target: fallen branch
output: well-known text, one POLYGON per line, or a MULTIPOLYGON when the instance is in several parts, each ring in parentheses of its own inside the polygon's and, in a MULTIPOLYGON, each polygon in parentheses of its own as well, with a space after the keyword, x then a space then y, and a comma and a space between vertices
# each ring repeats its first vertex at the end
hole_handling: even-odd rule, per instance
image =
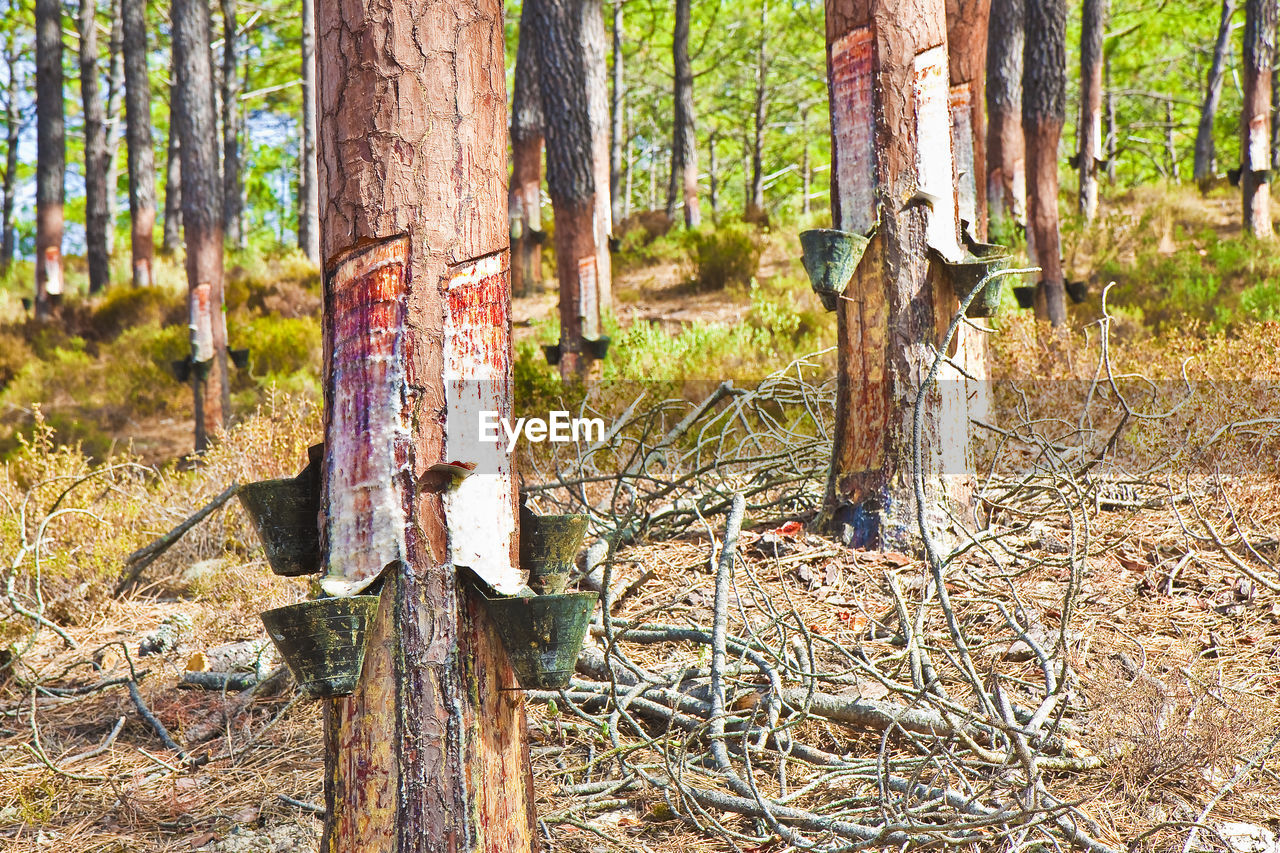
POLYGON ((138 581, 144 570, 178 541, 191 529, 221 507, 238 492, 239 484, 233 482, 229 487, 200 509, 167 533, 145 546, 125 557, 125 571, 115 587, 114 594, 117 598, 138 581))

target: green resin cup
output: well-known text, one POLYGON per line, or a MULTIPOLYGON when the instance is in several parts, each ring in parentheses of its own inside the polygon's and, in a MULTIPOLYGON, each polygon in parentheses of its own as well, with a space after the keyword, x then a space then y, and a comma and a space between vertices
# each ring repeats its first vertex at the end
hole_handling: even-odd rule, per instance
POLYGON ((372 594, 342 598, 324 598, 281 607, 260 614, 269 636, 304 693, 315 699, 343 696, 353 692, 359 680, 364 660, 369 626, 377 612, 379 597, 372 594))

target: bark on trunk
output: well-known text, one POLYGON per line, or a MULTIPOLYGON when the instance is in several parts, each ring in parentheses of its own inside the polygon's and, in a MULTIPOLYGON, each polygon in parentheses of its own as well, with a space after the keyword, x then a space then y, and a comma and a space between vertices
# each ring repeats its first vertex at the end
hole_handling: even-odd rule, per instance
POLYGON ((321 850, 333 852, 529 851, 537 840, 522 698, 483 608, 455 571, 462 564, 484 571, 515 566, 515 475, 503 445, 478 442, 476 405, 511 416, 511 354, 506 187, 505 87, 502 6, 497 0, 458 0, 443 19, 426 0, 358 1, 346 4, 316 3, 322 252, 325 263, 325 495, 322 539, 329 578, 386 572, 361 681, 352 697, 325 702, 326 820, 321 850), (450 459, 479 463, 463 490, 428 469, 450 459))
POLYGON ((626 94, 624 76, 624 60, 623 49, 624 29, 623 0, 612 0, 612 62, 611 121, 610 194, 612 221, 615 225, 625 219, 628 214, 624 184, 624 147, 628 141, 625 121, 626 113, 626 94))
POLYGON ((1103 72, 1103 41, 1108 12, 1108 0, 1084 0, 1082 16, 1080 72, 1081 110, 1077 133, 1077 167, 1079 171, 1078 209, 1086 221, 1092 221, 1096 215, 1098 204, 1098 167, 1104 159, 1102 133, 1103 72))
POLYGON ((691 0, 676 0, 673 34, 674 111, 672 147, 672 165, 666 214, 674 220, 678 200, 684 204, 683 218, 687 228, 697 227, 701 222, 698 200, 696 134, 693 98, 693 75, 688 47, 691 18, 691 0))
POLYGON ((753 111, 753 134, 751 150, 751 188, 748 210, 748 218, 758 219, 764 216, 764 196, 763 149, 765 126, 767 115, 767 82, 768 64, 767 43, 768 21, 768 0, 761 0, 759 42, 758 42, 753 111))
POLYGON ((119 0, 113 0, 111 7, 112 24, 110 32, 108 90, 106 110, 107 129, 106 133, 108 157, 107 166, 107 237, 108 255, 115 254, 115 227, 117 219, 117 199, 119 168, 119 144, 121 137, 122 116, 121 109, 124 88, 123 39, 120 4, 119 0))
POLYGON ((2 218, 0 225, 0 273, 6 272, 12 263, 15 250, 15 236, 13 215, 16 196, 18 157, 18 147, 21 128, 21 120, 17 100, 21 75, 18 71, 17 53, 14 44, 14 33, 10 30, 7 39, 5 56, 9 71, 6 93, 6 156, 3 189, 2 218))
POLYGON ((35 315, 38 320, 47 319, 63 292, 63 263, 61 254, 65 173, 65 135, 63 98, 61 4, 56 0, 37 0, 35 7, 36 42, 37 160, 36 202, 37 206, 35 315))
POLYGON ((109 259, 107 243, 108 214, 107 209, 107 147, 104 106, 99 88, 97 34, 95 15, 96 0, 81 0, 78 21, 80 83, 84 114, 85 181, 86 203, 86 255, 89 278, 89 293, 95 294, 103 290, 109 282, 109 259))
POLYGON ((321 262, 319 243, 319 196, 316 143, 317 135, 315 33, 315 0, 302 0, 301 51, 302 79, 302 106, 298 227, 298 245, 310 260, 318 266, 321 262))
POLYGON ((968 233, 984 241, 987 233, 986 143, 984 115, 988 25, 992 0, 946 0, 952 134, 959 215, 962 222, 968 223, 968 233))
POLYGON ((545 237, 541 221, 541 165, 543 145, 543 119, 539 71, 538 47, 526 5, 522 10, 514 82, 511 128, 513 171, 508 194, 509 213, 511 224, 512 265, 511 276, 513 293, 522 296, 542 290, 542 247, 545 237))
POLYGON ((1027 188, 1029 229, 1034 252, 1032 261, 1044 271, 1036 296, 1036 315, 1058 327, 1066 323, 1064 279, 1061 258, 1058 205, 1057 201, 1059 184, 1057 150, 1065 115, 1066 63, 1065 38, 1067 14, 1065 0, 1026 3, 1022 116, 1027 158, 1027 188))
POLYGON ((811 211, 810 197, 811 193, 811 169, 808 130, 808 110, 807 106, 801 110, 802 163, 801 164, 802 188, 801 211, 803 216, 808 216, 811 211))
POLYGON ((1022 225, 1026 225, 1025 151, 1021 117, 1022 101, 1022 67, 1024 47, 1024 0, 992 0, 988 33, 986 98, 989 122, 987 132, 987 196, 990 219, 1009 218, 1022 225))
POLYGON ((223 218, 222 187, 218 172, 217 130, 210 42, 211 24, 208 0, 174 0, 172 8, 173 57, 175 75, 173 115, 177 128, 182 166, 182 211, 191 334, 195 412, 195 450, 203 452, 211 439, 223 429, 229 406, 229 388, 227 380, 226 328, 223 310, 223 218))
POLYGON ((126 135, 131 225, 131 246, 133 286, 149 286, 153 285, 154 229, 156 212, 154 154, 152 146, 152 129, 150 113, 150 85, 147 67, 146 0, 122 0, 122 22, 126 99, 126 135))
POLYGON ((719 132, 717 128, 711 132, 708 137, 709 183, 709 203, 711 208, 713 221, 718 221, 720 211, 719 200, 719 167, 716 150, 716 140, 719 132))
MULTIPOLYGON (((171 118, 168 136, 162 240, 161 251, 171 254, 182 246, 183 233, 181 167, 181 148, 175 122, 171 118)), ((176 98, 175 87, 171 86, 170 98, 172 104, 176 98)))
POLYGON ((240 248, 245 244, 242 223, 242 203, 239 128, 239 80, 237 54, 236 0, 221 0, 221 9, 224 27, 221 85, 221 98, 223 141, 222 176, 222 214, 224 237, 229 246, 240 248))
POLYGON ((1246 19, 1243 54, 1244 78, 1241 129, 1243 220, 1245 232, 1261 239, 1269 239, 1272 235, 1269 189, 1270 167, 1270 131, 1271 71, 1275 53, 1277 22, 1277 0, 1245 0, 1246 19))
POLYGON ((827 0, 826 12, 833 161, 831 193, 835 227, 863 234, 880 222, 874 237, 836 309, 838 325, 837 415, 833 456, 824 510, 825 523, 855 547, 911 548, 918 545, 914 476, 921 477, 930 502, 923 510, 935 536, 945 535, 947 510, 962 517, 971 489, 963 383, 949 377, 925 393, 919 467, 913 459, 913 409, 940 336, 958 301, 930 263, 930 247, 953 259, 959 256, 950 133, 946 21, 942 0, 827 0), (930 204, 902 204, 923 195, 939 200, 930 204))
MULTIPOLYGON (((594 174, 595 200, 592 220, 596 250, 596 287, 599 317, 603 319, 611 310, 611 256, 608 242, 612 232, 612 210, 609 196, 610 172, 609 94, 606 40, 601 0, 577 0, 582 22, 580 33, 580 48, 585 64, 588 108, 591 128, 591 154, 594 174)), ((599 326, 592 334, 599 334, 599 326)))
POLYGON ((589 59, 582 49, 585 20, 582 5, 593 5, 593 0, 529 0, 530 23, 537 41, 546 146, 548 186, 555 217, 555 246, 560 298, 560 372, 567 379, 583 379, 590 369, 591 355, 583 346, 584 339, 599 336, 604 302, 598 230, 593 227, 593 217, 598 215, 598 174, 593 157, 592 122, 589 107, 589 59))
POLYGON ((1194 180, 1203 187, 1212 176, 1216 168, 1215 157, 1214 123, 1221 96, 1225 65, 1230 45, 1231 22, 1237 8, 1237 0, 1223 0, 1219 26, 1212 59, 1206 80, 1205 95, 1200 114, 1195 145, 1194 180))

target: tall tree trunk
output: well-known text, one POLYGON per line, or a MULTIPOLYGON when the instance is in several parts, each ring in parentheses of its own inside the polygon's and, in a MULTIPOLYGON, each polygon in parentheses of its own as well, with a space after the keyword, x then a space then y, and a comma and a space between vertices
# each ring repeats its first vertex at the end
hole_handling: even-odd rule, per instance
POLYGON ((988 25, 992 0, 946 0, 950 86, 950 109, 960 221, 968 224, 969 233, 984 240, 987 233, 986 141, 984 118, 988 25))
POLYGON ((588 105, 589 59, 583 52, 584 5, 592 5, 595 0, 528 0, 529 25, 537 42, 546 147, 548 185, 555 217, 555 246, 560 298, 560 371, 566 379, 585 377, 590 367, 591 354, 583 347, 583 340, 600 335, 601 305, 597 234, 592 222, 597 209, 598 186, 592 142, 592 123, 588 105))
POLYGON ((522 10, 513 90, 511 136, 513 171, 508 193, 509 215, 511 219, 512 265, 511 276, 513 294, 522 296, 542 290, 542 244, 545 238, 541 221, 541 167, 543 143, 543 119, 538 50, 529 21, 530 14, 526 5, 522 10))
POLYGON ((761 0, 760 19, 760 29, 757 56, 753 110, 753 128, 754 132, 751 150, 751 188, 749 203, 752 216, 761 218, 764 214, 764 197, 763 148, 767 109, 767 82, 768 64, 767 43, 768 21, 768 0, 761 0))
POLYGON ((236 14, 236 0, 220 0, 224 27, 221 98, 223 137, 222 178, 223 220, 224 238, 231 247, 241 248, 246 244, 242 224, 242 202, 239 128, 239 75, 237 46, 238 42, 236 14))
POLYGON ((672 151, 673 158, 666 214, 673 219, 678 198, 684 204, 684 220, 686 227, 697 227, 701 222, 698 198, 698 177, 695 120, 693 97, 693 75, 688 47, 691 18, 691 0, 675 0, 675 19, 673 33, 674 111, 672 151))
POLYGON ((156 212, 154 157, 150 109, 151 92, 147 66, 146 0, 122 0, 123 51, 125 71, 126 135, 131 225, 131 245, 133 280, 134 286, 149 286, 153 285, 154 231, 156 212))
POLYGON ((610 195, 612 220, 615 225, 625 219, 628 215, 624 185, 624 146, 628 146, 627 126, 625 122, 627 103, 624 76, 624 58, 623 49, 624 29, 623 0, 611 0, 612 10, 612 60, 611 121, 610 195))
POLYGON ((810 151, 808 132, 808 106, 806 105, 801 111, 802 160, 801 164, 802 190, 801 211, 803 216, 808 216, 811 212, 810 198, 811 194, 811 174, 810 151))
POLYGON ((175 78, 173 117, 177 127, 182 167, 182 209, 191 336, 195 406, 195 450, 203 452, 212 438, 224 428, 229 407, 229 388, 227 378, 226 330, 223 308, 223 200, 218 168, 218 140, 211 55, 209 50, 211 26, 208 0, 174 0, 172 7, 173 58, 175 78))
POLYGON ((1215 154, 1214 125, 1217 109, 1220 101, 1225 67, 1230 44, 1231 22, 1237 8, 1237 0, 1223 0, 1219 26, 1212 59, 1206 79, 1205 95, 1200 114, 1195 145, 1194 180, 1203 187, 1215 171, 1215 154))
POLYGON ((627 105, 625 128, 626 132, 624 165, 625 169, 625 187, 622 199, 622 212, 624 220, 630 217, 631 213, 633 185, 633 181, 635 169, 635 154, 633 146, 633 134, 630 129, 632 125, 632 107, 627 105))
POLYGON ((943 535, 947 510, 962 516, 972 488, 967 450, 967 414, 962 396, 947 391, 964 383, 943 380, 936 389, 922 390, 921 382, 958 301, 930 261, 930 248, 953 260, 960 257, 950 132, 946 20, 943 0, 827 0, 826 17, 833 160, 830 190, 836 228, 862 234, 879 225, 837 308, 837 402, 833 457, 824 509, 825 522, 854 547, 906 549, 918 545, 916 477, 933 500, 922 509, 936 536, 943 535), (919 467, 912 461, 914 403, 924 392, 919 467), (930 204, 902 204, 921 195, 938 200, 930 204))
POLYGON ((1082 16, 1080 69, 1081 111, 1077 134, 1077 167, 1079 171, 1078 209, 1086 221, 1092 221, 1096 216, 1098 204, 1098 167, 1104 158, 1102 132, 1103 74, 1103 43, 1109 0, 1084 0, 1082 16))
POLYGON ((84 128, 86 215, 86 255, 89 278, 89 292, 95 295, 107 286, 110 274, 107 241, 107 148, 104 106, 99 88, 98 67, 97 30, 95 16, 96 0, 81 0, 78 19, 80 82, 84 114, 84 128))
POLYGON ((384 576, 361 681, 351 697, 325 701, 325 832, 320 849, 332 853, 369 850, 391 853, 528 851, 538 842, 523 701, 483 606, 456 571, 457 564, 512 574, 516 554, 515 473, 502 445, 478 443, 477 406, 511 416, 511 381, 506 192, 505 89, 502 6, 497 0, 457 0, 439 26, 423 27, 433 8, 420 0, 355 0, 346 4, 316 3, 322 256, 325 260, 325 496, 322 539, 329 575, 384 576), (480 462, 462 490, 428 471, 450 458, 480 462), (369 148, 368 138, 389 142, 369 148))
POLYGON ((709 203, 711 208, 713 221, 718 222, 720 210, 719 203, 719 167, 716 150, 716 141, 720 129, 716 128, 712 130, 708 137, 709 181, 709 203))
POLYGON ((315 33, 315 0, 303 0, 302 13, 301 63, 302 67, 302 106, 298 227, 298 245, 309 259, 317 265, 321 264, 319 236, 319 196, 316 143, 317 135, 315 33))
MULTIPOLYGON (((181 247, 183 240, 181 154, 181 146, 176 124, 171 116, 168 136, 165 184, 165 198, 163 216, 162 251, 171 254, 181 247)), ((170 91, 170 104, 177 102, 176 86, 171 84, 170 91)), ((173 70, 170 79, 174 79, 173 70)))
POLYGON ((1277 23, 1277 0, 1245 0, 1246 19, 1243 54, 1244 77, 1241 128, 1243 218, 1245 232, 1268 240, 1272 235, 1269 186, 1271 114, 1271 70, 1275 54, 1277 23))
POLYGON ((1024 0, 992 0, 988 33, 986 97, 989 123, 987 133, 987 196, 990 219, 1009 218, 1020 224, 1026 224, 1025 150, 1021 116, 1022 106, 1022 69, 1024 46, 1024 0))
POLYGON ((117 219, 117 199, 119 171, 119 143, 122 136, 121 107, 124 89, 123 39, 120 0, 111 0, 112 27, 110 32, 108 90, 106 109, 107 128, 106 133, 108 158, 106 183, 107 189, 106 201, 107 207, 107 237, 108 255, 115 254, 115 230, 117 219))
POLYGON ((57 0, 36 0, 35 9, 36 40, 37 169, 36 202, 37 206, 35 315, 37 319, 47 319, 63 292, 63 263, 61 249, 63 234, 63 209, 65 190, 65 138, 63 97, 61 3, 57 0))
POLYGON ((657 147, 651 143, 649 149, 649 202, 648 207, 650 211, 657 210, 657 176, 658 172, 657 155, 657 147))
POLYGON ((1029 229, 1034 249, 1033 262, 1044 270, 1036 298, 1036 314, 1058 327, 1066 323, 1064 278, 1061 257, 1058 205, 1059 181, 1057 151, 1065 116, 1066 66, 1065 38, 1067 13, 1065 0, 1026 3, 1022 115, 1027 157, 1027 184, 1029 229))
MULTIPOLYGON (((6 131, 6 155, 3 188, 2 219, 0 223, 0 273, 7 272, 12 263, 15 252, 15 230, 13 217, 17 188, 18 150, 22 122, 18 104, 21 76, 14 32, 11 28, 6 35, 5 58, 8 70, 5 111, 6 131)), ((11 14, 18 0, 10 0, 9 9, 11 14)))
MULTIPOLYGON (((608 242, 612 232, 612 211, 609 197, 610 175, 610 130, 609 97, 606 40, 601 0, 578 0, 578 10, 582 19, 580 35, 586 75, 588 108, 591 128, 591 145, 595 192, 593 223, 595 233, 598 310, 601 320, 612 311, 611 255, 608 242)), ((590 334, 600 334, 598 324, 590 334)))

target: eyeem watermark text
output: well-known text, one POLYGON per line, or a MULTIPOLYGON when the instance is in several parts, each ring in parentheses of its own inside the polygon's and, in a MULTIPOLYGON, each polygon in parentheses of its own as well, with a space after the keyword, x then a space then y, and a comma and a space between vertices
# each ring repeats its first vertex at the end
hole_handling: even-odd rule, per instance
POLYGON ((522 436, 527 442, 540 443, 546 441, 561 443, 584 441, 591 442, 603 442, 606 434, 605 420, 601 418, 576 418, 566 411, 550 411, 547 418, 518 418, 514 424, 494 411, 481 411, 478 416, 479 435, 482 442, 495 443, 502 441, 501 433, 505 433, 508 453, 512 452, 522 436))

